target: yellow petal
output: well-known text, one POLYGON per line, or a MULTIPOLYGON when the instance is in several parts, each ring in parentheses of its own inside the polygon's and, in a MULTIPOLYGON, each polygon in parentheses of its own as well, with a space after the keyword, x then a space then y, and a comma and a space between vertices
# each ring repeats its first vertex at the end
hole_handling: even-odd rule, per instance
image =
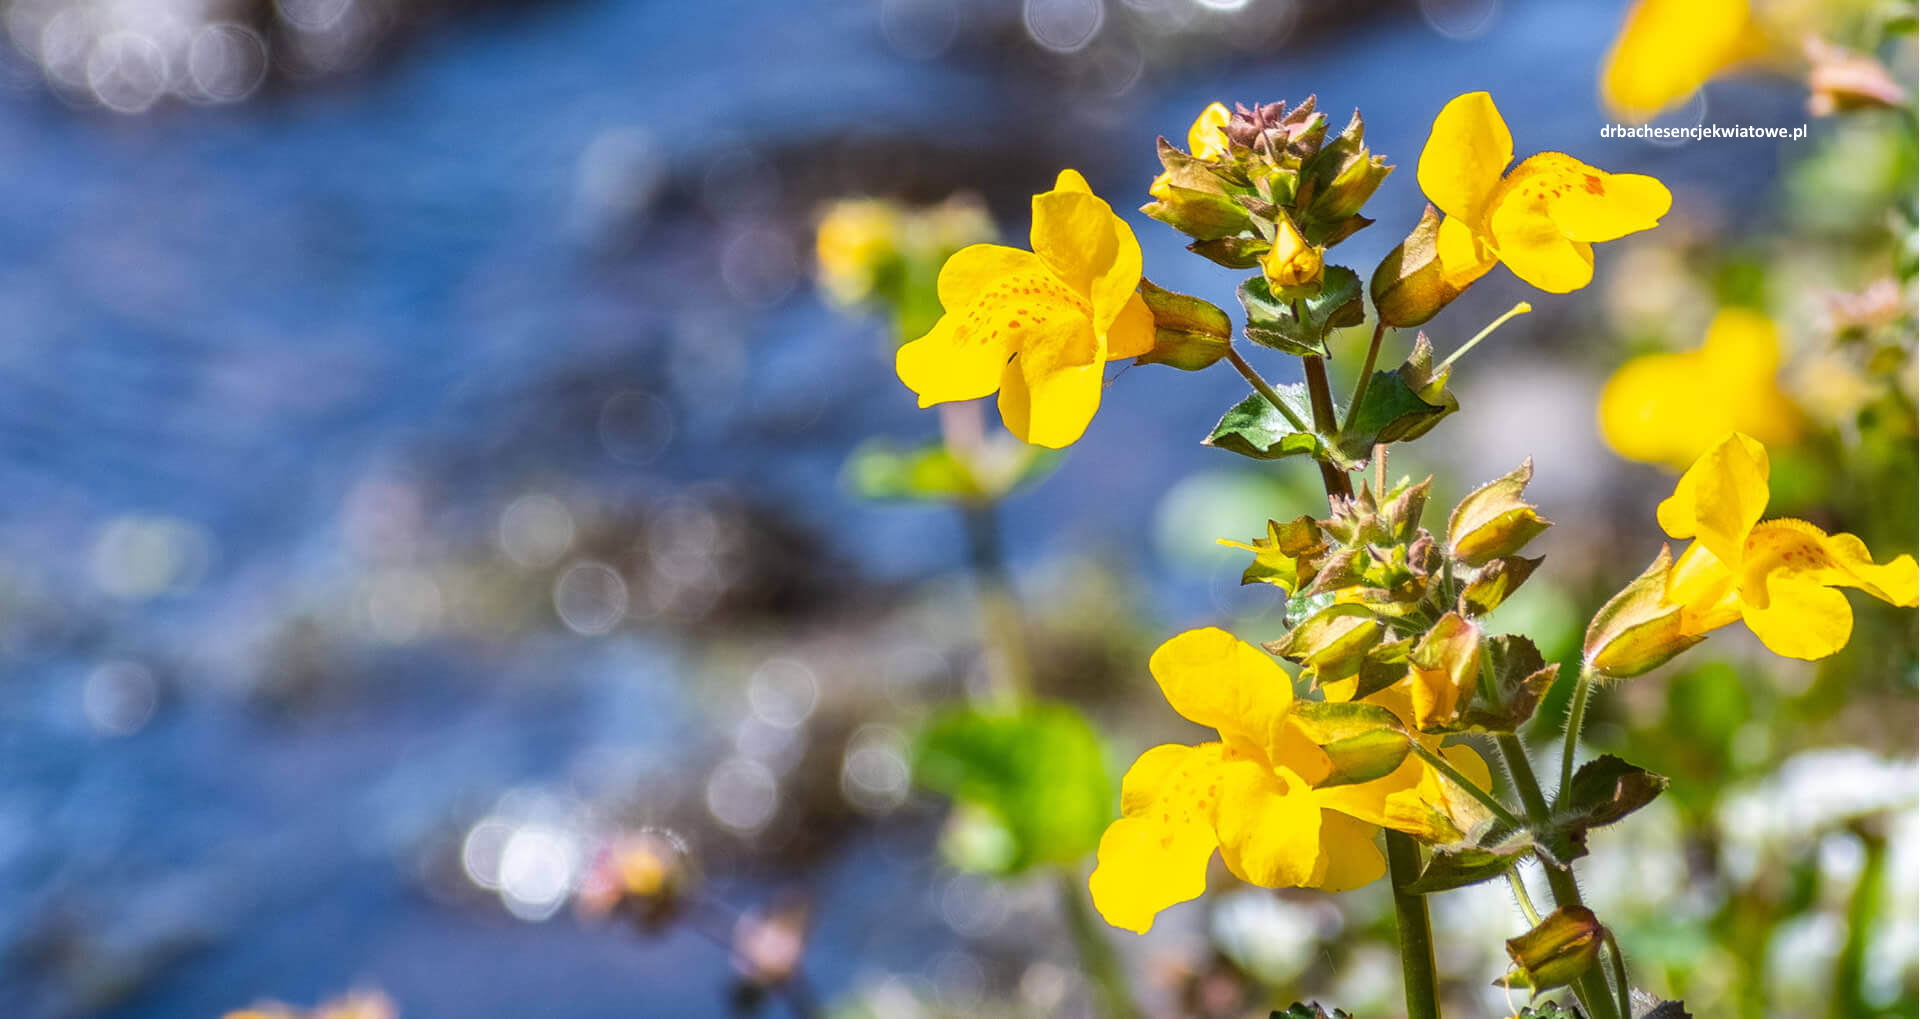
MULTIPOLYGON (((1081 438, 1098 409, 1104 386, 1104 344, 1089 335, 1087 345, 1030 346, 1022 349, 1002 370, 998 405, 1005 427, 1024 442, 1049 448, 1064 448, 1081 438), (1071 358, 1085 356, 1093 359, 1083 364, 1072 363, 1071 358)), ((1082 322, 1081 330, 1090 334, 1090 329, 1082 322)))
POLYGON ((1654 177, 1637 174, 1611 174, 1559 153, 1542 153, 1528 158, 1515 172, 1516 177, 1537 161, 1549 165, 1548 175, 1542 175, 1541 185, 1550 187, 1547 202, 1549 213, 1567 237, 1577 241, 1603 242, 1655 227, 1672 206, 1672 195, 1665 185, 1654 177))
POLYGON ((920 396, 920 405, 980 398, 998 389, 1010 357, 1022 350, 1038 351, 1032 358, 1049 366, 1094 363, 1096 341, 1087 318, 1088 303, 1047 271, 1031 254, 1000 246, 976 245, 959 253, 944 267, 940 283, 943 301, 968 297, 964 304, 954 304, 927 335, 902 346, 896 355, 896 370, 903 382, 920 396))
POLYGON ((1500 260, 1522 280, 1539 289, 1552 293, 1568 293, 1586 286, 1593 277, 1593 259, 1591 245, 1568 238, 1551 216, 1543 196, 1523 190, 1509 190, 1494 200, 1489 228, 1500 260))
POLYGON ((1629 360, 1612 375, 1603 387, 1596 409, 1601 434, 1611 449, 1623 458, 1644 463, 1666 463, 1683 469, 1708 447, 1693 441, 1697 423, 1717 433, 1704 440, 1708 444, 1731 429, 1732 424, 1717 401, 1710 405, 1700 399, 1700 383, 1711 376, 1702 374, 1698 353, 1642 355, 1629 360))
POLYGON ((1681 631, 1687 635, 1700 635, 1740 619, 1740 592, 1736 576, 1702 544, 1696 541, 1674 562, 1667 579, 1666 601, 1682 606, 1681 631))
POLYGON ((1726 406, 1732 429, 1741 431, 1765 445, 1780 445, 1793 442, 1800 433, 1801 417, 1798 407, 1779 387, 1777 379, 1781 359, 1778 326, 1766 315, 1749 309, 1729 307, 1718 312, 1710 324, 1700 351, 1702 377, 1724 380, 1716 398, 1726 406))
POLYGON ((1011 351, 1005 338, 963 330, 959 324, 959 316, 950 313, 941 318, 929 333, 900 347, 896 354, 896 371, 902 382, 919 396, 919 406, 924 407, 943 402, 974 399, 989 395, 999 387, 1003 367, 1011 351))
POLYGON ((943 264, 937 282, 938 295, 944 309, 950 312, 961 311, 974 302, 988 287, 1005 277, 1016 274, 1034 276, 1047 273, 1044 263, 1031 252, 996 244, 975 244, 959 249, 943 264))
POLYGON ((1417 179, 1424 193, 1443 213, 1475 223, 1481 222, 1490 198, 1513 154, 1512 136, 1488 92, 1473 92, 1456 97, 1441 110, 1418 162, 1417 179))
POLYGON ((1097 849, 1098 864, 1088 883, 1094 904, 1111 925, 1145 934, 1158 912, 1174 904, 1199 897, 1205 891, 1207 863, 1217 843, 1210 818, 1220 784, 1220 743, 1195 747, 1161 746, 1145 753, 1123 780, 1124 816, 1109 825, 1097 849))
POLYGON ((1114 321, 1107 334, 1108 347, 1106 357, 1108 361, 1137 357, 1151 352, 1155 344, 1155 327, 1153 314, 1141 296, 1135 292, 1114 321))
POLYGON ((1445 282, 1456 289, 1463 289, 1483 275, 1497 262, 1496 255, 1484 236, 1475 232, 1464 220, 1450 216, 1442 220, 1437 232, 1435 249, 1445 282))
POLYGON ((1231 750, 1223 759, 1221 793, 1216 809, 1215 826, 1223 859, 1232 873, 1253 885, 1270 888, 1296 887, 1310 884, 1314 877, 1319 854, 1321 809, 1305 783, 1286 769, 1274 770, 1258 760, 1233 757, 1231 750))
POLYGON ((1850 637, 1853 621, 1852 612, 1845 597, 1837 590, 1786 573, 1764 574, 1757 583, 1742 587, 1742 618, 1768 649, 1781 656, 1810 660, 1826 657, 1842 649, 1850 637))
POLYGON ((1753 527, 1746 544, 1742 578, 1742 588, 1755 584, 1760 576, 1790 576, 1803 582, 1858 588, 1893 605, 1910 606, 1915 603, 1915 567, 1911 556, 1901 556, 1884 564, 1876 564, 1863 542, 1852 534, 1829 535, 1808 522, 1792 519, 1775 519, 1753 527))
POLYGON ((1321 814, 1319 860, 1312 885, 1329 892, 1340 892, 1363 886, 1379 879, 1386 873, 1385 859, 1373 843, 1377 828, 1333 810, 1323 810, 1321 814))
POLYGON ((1763 513, 1768 500, 1769 459, 1765 447, 1746 435, 1735 432, 1706 453, 1683 474, 1672 497, 1660 503, 1656 514, 1663 529, 1673 538, 1697 537, 1727 568, 1738 571, 1747 537, 1763 513))
POLYGON ((1061 171, 1054 190, 1033 196, 1032 248, 1054 275, 1087 300, 1096 329, 1104 332, 1110 327, 1140 283, 1142 268, 1141 248, 1129 226, 1113 214, 1109 204, 1091 193, 1081 175, 1070 169, 1061 171))
POLYGON ((1231 113, 1225 105, 1219 102, 1214 102, 1204 109, 1191 125, 1188 132, 1189 151, 1194 157, 1205 160, 1219 159, 1228 153, 1228 142, 1222 130, 1231 120, 1231 113))
POLYGON ((1605 62, 1602 78, 1602 95, 1611 112, 1624 119, 1642 121, 1684 100, 1714 75, 1745 56, 1744 40, 1751 19, 1746 0, 1641 0, 1630 12, 1605 62))
POLYGON ((1188 720, 1217 729, 1230 747, 1271 761, 1270 747, 1278 745, 1293 701, 1292 678, 1265 652, 1216 627, 1187 631, 1163 643, 1150 658, 1150 670, 1170 705, 1188 720))

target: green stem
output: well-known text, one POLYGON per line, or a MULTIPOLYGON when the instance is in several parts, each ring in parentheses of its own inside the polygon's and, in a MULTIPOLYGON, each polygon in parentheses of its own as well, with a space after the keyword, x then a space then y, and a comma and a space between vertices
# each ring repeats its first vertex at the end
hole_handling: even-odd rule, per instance
POLYGON ((1386 327, 1385 320, 1377 322, 1342 426, 1343 430, 1351 426, 1368 391, 1376 365, 1386 327))
POLYGON ((1475 784, 1450 764, 1443 755, 1427 748, 1416 739, 1411 739, 1410 745, 1413 752, 1454 784, 1477 800, 1503 822, 1516 830, 1526 827, 1525 823, 1495 797, 1475 784))
MULTIPOLYGON (((1531 825, 1537 830, 1547 830, 1551 821, 1551 813, 1521 740, 1514 732, 1497 734, 1496 741, 1516 791, 1531 825)), ((1575 981, 1575 991, 1589 1019, 1625 1019, 1601 973, 1591 970, 1575 981)), ((1571 869, 1552 861, 1542 859, 1542 867, 1557 906, 1585 906, 1571 869)))
POLYGON ((1593 670, 1583 664, 1577 680, 1565 729, 1558 798, 1563 801, 1569 793, 1574 770, 1578 738, 1583 727, 1594 676, 1593 670))
POLYGON ((1612 974, 1617 988, 1618 998, 1625 1013, 1630 1016, 1632 1008, 1632 990, 1627 977, 1623 955, 1620 950, 1617 939, 1609 928, 1606 933, 1605 943, 1610 957, 1612 974))
POLYGON ((1833 999, 1835 1003, 1831 1014, 1837 1016, 1869 1015, 1871 1007, 1866 1000, 1863 978, 1867 950, 1873 938, 1885 891, 1888 850, 1888 839, 1871 820, 1862 820, 1850 826, 1853 834, 1861 840, 1865 854, 1864 864, 1850 898, 1847 910, 1847 935, 1834 967, 1833 999))
MULTIPOLYGON (((1337 415, 1332 398, 1330 382, 1324 360, 1316 356, 1302 356, 1303 370, 1314 418, 1315 430, 1330 441, 1338 429, 1337 415)), ((1337 496, 1343 499, 1350 499, 1354 496, 1351 481, 1347 473, 1324 460, 1317 460, 1324 486, 1330 500, 1337 496)))
POLYGON ((1114 1019, 1134 1019, 1141 1014, 1135 1005, 1120 961, 1089 905, 1084 882, 1078 881, 1072 872, 1062 871, 1059 876, 1059 898, 1084 971, 1088 975, 1103 1006, 1101 1014, 1114 1019))
POLYGON ((1522 878, 1517 868, 1510 868, 1506 873, 1512 892, 1519 907, 1531 926, 1537 926, 1542 922, 1542 918, 1534 904, 1522 878))
POLYGON ((1254 388, 1261 395, 1280 412, 1290 425, 1301 431, 1311 431, 1310 426, 1305 422, 1290 408, 1273 388, 1230 344, 1224 357, 1254 388))
POLYGON ((1429 915, 1424 895, 1404 890, 1418 878, 1421 867, 1420 849, 1410 836, 1387 828, 1384 833, 1397 925, 1408 1019, 1439 1019, 1438 984, 1429 915))

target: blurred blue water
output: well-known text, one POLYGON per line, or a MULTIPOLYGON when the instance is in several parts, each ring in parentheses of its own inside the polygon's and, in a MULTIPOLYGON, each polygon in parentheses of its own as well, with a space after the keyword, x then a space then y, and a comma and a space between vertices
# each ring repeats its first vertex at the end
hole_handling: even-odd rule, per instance
MULTIPOLYGON (((1665 148, 1600 139, 1591 82, 1620 5, 1567 1, 1512 4, 1475 40, 1446 40, 1409 10, 1220 74, 1152 77, 1117 98, 1020 94, 993 67, 911 61, 887 47, 871 3, 754 3, 727 5, 579 2, 455 23, 372 75, 223 110, 172 110, 137 119, 69 109, 28 88, 0 96, 0 168, 11 189, 0 219, 0 548, 10 585, 63 607, 50 628, 15 636, 0 735, 0 926, 10 1015, 76 1009, 124 963, 140 987, 105 1015, 210 1015, 265 995, 308 1001, 364 978, 390 990, 410 1015, 721 1015, 726 960, 686 935, 642 946, 558 920, 538 927, 429 899, 409 863, 430 825, 519 784, 560 781, 575 749, 619 717, 622 739, 669 761, 714 737, 674 681, 674 668, 605 667, 599 643, 568 638, 486 655, 436 647, 370 657, 377 696, 317 719, 277 717, 221 692, 261 667, 259 637, 366 564, 355 509, 387 484, 425 486, 441 505, 490 507, 552 479, 617 500, 711 479, 751 484, 879 579, 919 576, 958 563, 957 530, 943 513, 863 506, 834 483, 842 458, 861 437, 930 435, 934 423, 892 379, 882 341, 807 296, 800 250, 754 232, 756 220, 803 220, 795 185, 769 159, 821 136, 941 130, 972 145, 989 141, 1010 107, 1064 124, 1062 150, 1109 196, 1141 192, 1155 169, 1150 142, 1215 97, 1265 100, 1317 91, 1330 109, 1366 108, 1370 141, 1402 166, 1371 210, 1382 222, 1340 249, 1344 261, 1371 266, 1419 212, 1412 167, 1432 114, 1454 93, 1492 88, 1524 152, 1559 148, 1608 168, 1657 172, 1713 216, 1754 216, 1778 155, 1765 145, 1665 148), (100 592, 101 529, 130 514, 178 519, 197 529, 207 562, 188 591, 133 602, 100 592), (177 671, 152 722, 126 738, 103 737, 82 715, 80 688, 103 659, 150 660, 177 671), (647 392, 670 409, 671 438, 642 466, 619 462, 568 393, 647 392), (70 914, 89 967, 63 978, 45 951, 48 917, 70 914), (709 182, 760 181, 743 210, 709 182)), ((1225 464, 1194 433, 1243 388, 1225 373, 1170 380, 1122 373, 1091 432, 1054 477, 1010 506, 1006 532, 1017 564, 1098 547, 1165 583, 1156 610, 1187 618, 1212 611, 1204 579, 1176 576, 1139 539, 1173 480, 1225 464)), ((935 872, 915 834, 861 841, 813 878, 824 909, 809 967, 829 993, 871 970, 912 970, 955 936, 931 920, 881 938, 862 921, 871 904, 922 897, 935 872)), ((1230 304, 1232 279, 1182 255, 1171 232, 1132 214, 1156 280, 1230 304)), ((1735 87, 1714 92, 1720 123, 1799 121, 1790 95, 1735 87)), ((1473 296, 1486 309, 1528 296, 1503 274, 1473 296)), ((721 896, 752 903, 763 886, 721 882, 721 896)), ((669 639, 634 652, 670 664, 681 650, 669 639)), ((464 522, 484 542, 492 510, 464 522)))

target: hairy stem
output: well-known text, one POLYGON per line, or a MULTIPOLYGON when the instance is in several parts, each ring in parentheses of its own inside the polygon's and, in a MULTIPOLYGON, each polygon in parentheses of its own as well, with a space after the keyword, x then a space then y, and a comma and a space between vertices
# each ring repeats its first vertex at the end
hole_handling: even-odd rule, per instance
POLYGON ((1573 776, 1578 738, 1583 727, 1594 676, 1593 670, 1583 665, 1577 680, 1566 724, 1558 797, 1563 800, 1568 794, 1573 776))
MULTIPOLYGON (((1529 821, 1536 830, 1545 830, 1550 825, 1551 811, 1533 770, 1524 745, 1516 733, 1501 733, 1495 739, 1529 821)), ((1591 970, 1575 982, 1575 991, 1589 1019, 1626 1019, 1602 975, 1598 970, 1591 970)), ((1541 863, 1556 904, 1561 907, 1584 905, 1578 886, 1570 869, 1543 858, 1541 863)))
POLYGON ((1384 833, 1398 934, 1408 1019, 1439 1019, 1438 985, 1429 914, 1424 896, 1404 889, 1418 878, 1422 863, 1420 849, 1410 836, 1387 828, 1384 833))

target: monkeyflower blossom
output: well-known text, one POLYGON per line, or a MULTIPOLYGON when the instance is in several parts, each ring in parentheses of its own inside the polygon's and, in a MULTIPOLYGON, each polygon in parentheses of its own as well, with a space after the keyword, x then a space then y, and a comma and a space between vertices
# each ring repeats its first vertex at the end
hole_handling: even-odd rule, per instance
POLYGON ((1647 175, 1607 173, 1562 153, 1548 152, 1532 155, 1507 172, 1514 153, 1512 136, 1488 92, 1473 92, 1454 98, 1440 112, 1419 161, 1417 176, 1424 193, 1444 214, 1435 247, 1448 285, 1462 290, 1500 261, 1524 281, 1546 292, 1567 293, 1586 286, 1593 276, 1593 245, 1654 227, 1671 206, 1671 194, 1660 181, 1647 175))
POLYGON ((1426 792, 1426 766, 1411 756, 1388 776, 1369 782, 1315 788, 1333 771, 1328 755, 1308 737, 1296 718, 1292 679, 1269 655, 1217 628, 1188 631, 1166 642, 1154 653, 1149 667, 1172 707, 1188 719, 1217 730, 1220 739, 1193 746, 1165 744, 1144 752, 1122 780, 1122 815, 1103 834, 1090 887, 1096 907, 1112 925, 1144 934, 1161 910, 1204 894, 1208 861, 1217 849, 1236 877, 1262 887, 1313 887, 1335 892, 1370 883, 1383 875, 1386 863, 1372 841, 1377 826, 1394 817, 1432 816, 1433 810, 1414 810, 1408 799, 1426 792))
POLYGON ((1769 457, 1763 444, 1737 432, 1703 455, 1680 479, 1673 495, 1658 506, 1658 520, 1670 537, 1695 540, 1674 563, 1667 579, 1666 600, 1682 607, 1681 628, 1686 635, 1698 635, 1742 619, 1769 650, 1786 657, 1813 660, 1841 651, 1852 633, 1853 613, 1840 587, 1853 587, 1898 607, 1916 606, 1916 560, 1908 554, 1878 565, 1860 538, 1846 533, 1830 535, 1810 523, 1792 519, 1760 520, 1768 501, 1769 457))
POLYGON ((1728 308, 1715 315, 1698 350, 1650 354, 1628 360, 1607 382, 1598 401, 1599 428, 1608 445, 1623 458, 1640 462, 1665 464, 1682 471, 1735 430, 1774 446, 1792 443, 1799 435, 1802 415, 1777 382, 1781 358, 1778 329, 1766 315, 1748 309, 1728 308))
POLYGON ((1626 120, 1643 121, 1687 99, 1713 76, 1764 51, 1767 45, 1756 27, 1748 0, 1641 0, 1631 8, 1604 62, 1600 93, 1610 112, 1626 120))
POLYGON ((1106 362, 1148 354, 1154 343, 1154 317, 1136 291, 1141 279, 1141 249, 1131 230, 1073 169, 1061 171, 1053 189, 1033 197, 1032 252, 994 244, 973 244, 955 253, 942 268, 936 288, 944 313, 930 332, 900 347, 895 364, 900 379, 919 396, 920 406, 975 399, 998 392, 1000 413, 1007 429, 1027 443, 1059 449, 1080 438, 1100 405, 1106 362))

